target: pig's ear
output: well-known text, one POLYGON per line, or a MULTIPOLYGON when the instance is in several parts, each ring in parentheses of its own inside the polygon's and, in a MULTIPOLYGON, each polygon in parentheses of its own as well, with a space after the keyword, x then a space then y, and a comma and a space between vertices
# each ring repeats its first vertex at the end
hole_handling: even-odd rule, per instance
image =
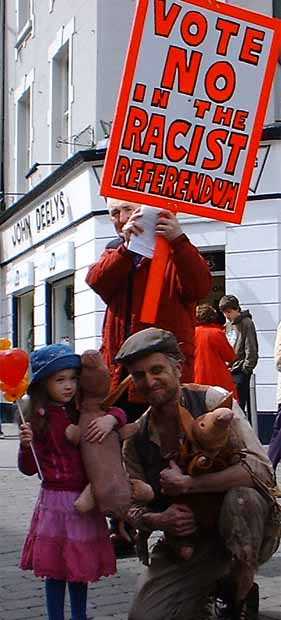
POLYGON ((233 393, 231 392, 221 401, 223 402, 219 403, 218 407, 223 408, 227 408, 232 409, 233 401, 233 393))
POLYGON ((218 386, 212 387, 212 386, 207 388, 206 393, 205 399, 206 411, 212 411, 217 408, 222 406, 232 408, 232 400, 233 394, 222 388, 218 386), (228 401, 228 405, 226 399, 232 399, 228 401))

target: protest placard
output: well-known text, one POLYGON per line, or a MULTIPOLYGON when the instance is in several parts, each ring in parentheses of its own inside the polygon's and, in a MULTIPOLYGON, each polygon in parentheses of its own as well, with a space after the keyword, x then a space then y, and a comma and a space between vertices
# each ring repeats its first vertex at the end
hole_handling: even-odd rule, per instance
POLYGON ((173 208, 179 211, 236 223, 241 222, 260 139, 280 48, 281 36, 281 21, 267 16, 212 0, 139 0, 105 164, 101 190, 103 195, 165 208, 173 208))

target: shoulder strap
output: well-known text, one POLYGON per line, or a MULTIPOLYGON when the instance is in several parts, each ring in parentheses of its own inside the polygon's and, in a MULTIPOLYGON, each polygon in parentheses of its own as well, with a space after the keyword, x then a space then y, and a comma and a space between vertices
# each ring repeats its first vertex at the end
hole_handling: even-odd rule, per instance
POLYGON ((178 406, 179 414, 179 418, 181 427, 187 438, 191 441, 192 439, 192 426, 194 418, 193 417, 189 410, 179 404, 178 406))

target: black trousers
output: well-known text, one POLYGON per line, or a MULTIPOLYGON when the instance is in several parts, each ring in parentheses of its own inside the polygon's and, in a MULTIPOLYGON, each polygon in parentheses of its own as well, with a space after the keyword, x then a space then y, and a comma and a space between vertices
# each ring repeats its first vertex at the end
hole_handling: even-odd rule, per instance
POLYGON ((238 400, 240 407, 243 409, 244 413, 247 406, 247 413, 249 421, 251 422, 250 399, 250 381, 251 375, 246 374, 241 371, 232 374, 234 380, 236 384, 238 393, 238 400))

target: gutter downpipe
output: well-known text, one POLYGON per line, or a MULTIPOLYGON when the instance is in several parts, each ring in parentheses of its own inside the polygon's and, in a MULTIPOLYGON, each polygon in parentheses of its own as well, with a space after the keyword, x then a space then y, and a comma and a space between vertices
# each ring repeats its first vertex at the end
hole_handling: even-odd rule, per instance
POLYGON ((5 99, 5 94, 4 90, 5 84, 5 0, 0 0, 0 27, 1 31, 0 50, 0 114, 0 193, 2 194, 2 198, 0 201, 0 212, 4 210, 5 206, 4 195, 4 121, 5 99))
POLYGON ((273 17, 281 18, 281 5, 280 0, 273 0, 273 17))

